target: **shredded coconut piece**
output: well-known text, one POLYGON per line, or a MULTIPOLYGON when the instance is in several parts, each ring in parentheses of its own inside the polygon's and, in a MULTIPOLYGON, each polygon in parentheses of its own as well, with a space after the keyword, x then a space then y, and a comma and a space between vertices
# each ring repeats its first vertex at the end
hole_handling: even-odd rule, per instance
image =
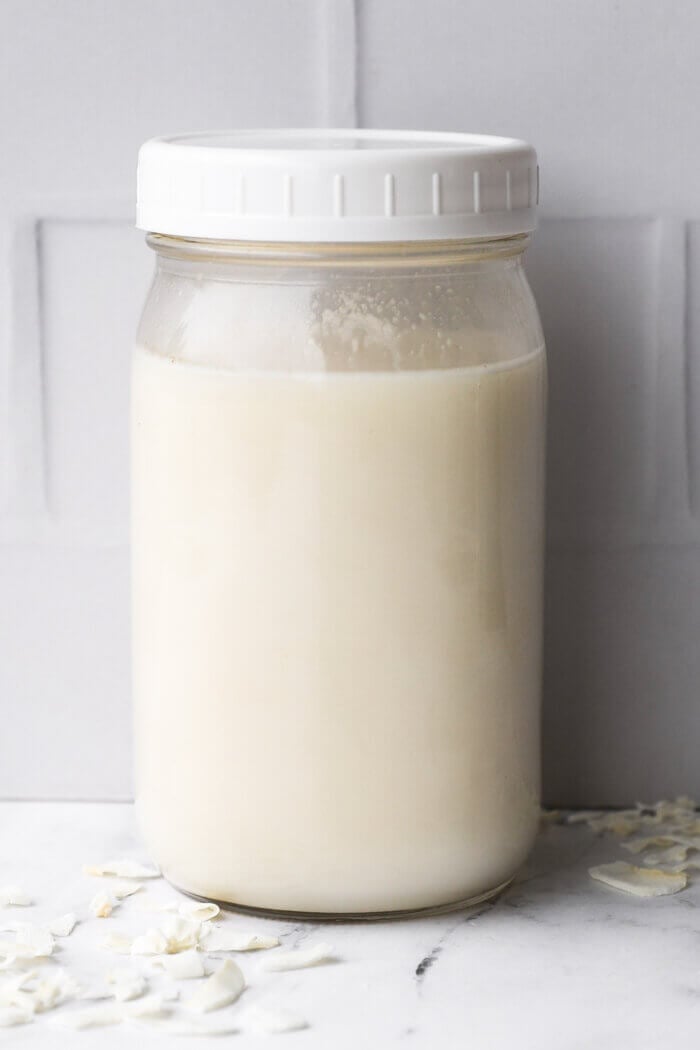
POLYGON ((39 982, 34 994, 36 1008, 39 1012, 51 1009, 78 995, 80 991, 80 987, 73 977, 63 969, 59 968, 39 982))
POLYGON ((139 862, 127 859, 119 859, 105 862, 101 865, 84 866, 84 873, 93 876, 115 876, 120 878, 143 879, 158 878, 162 875, 157 868, 144 865, 139 862))
POLYGON ((308 1027, 308 1022, 301 1016, 285 1009, 273 1008, 256 1005, 249 1008, 243 1016, 243 1024, 245 1029, 255 1034, 277 1034, 301 1030, 308 1027))
POLYGON ((168 940, 162 931, 151 927, 144 935, 136 937, 131 944, 130 950, 132 955, 158 955, 166 953, 169 950, 168 945, 168 940))
POLYGON ((202 922, 207 921, 212 919, 220 914, 220 907, 216 904, 212 902, 187 901, 180 904, 178 910, 180 916, 185 918, 202 922))
POLYGON ((205 970, 201 955, 195 950, 189 950, 176 954, 167 955, 154 959, 153 968, 162 969, 172 978, 177 980, 197 978, 205 976, 205 970))
POLYGON ((264 959, 263 968, 269 971, 282 971, 293 970, 325 964, 334 960, 333 947, 326 943, 319 943, 304 949, 276 953, 264 959))
POLYGON ((162 925, 161 929, 167 940, 167 952, 171 954, 196 947, 201 933, 201 923, 194 919, 190 919, 179 916, 167 917, 162 925))
POLYGON ((166 1010, 162 996, 153 994, 133 1002, 119 1002, 113 1001, 65 1013, 61 1013, 52 1018, 52 1023, 64 1028, 75 1030, 118 1024, 127 1019, 154 1018, 165 1016, 166 1010))
POLYGON ((27 974, 21 974, 3 982, 0 986, 0 1007, 9 1008, 15 1008, 34 1013, 35 1007, 32 997, 23 990, 25 986, 33 977, 35 973, 31 972, 27 974))
POLYGON ((641 823, 641 817, 638 810, 622 810, 603 814, 599 817, 595 817, 588 820, 588 825, 594 832, 608 832, 625 837, 639 830, 641 823))
POLYGON ((696 803, 691 799, 685 796, 681 796, 673 801, 664 800, 651 804, 638 803, 637 808, 642 815, 642 822, 647 825, 674 823, 672 822, 686 823, 697 819, 696 808, 696 803))
POLYGON ((643 859, 644 864, 651 867, 656 867, 666 865, 677 865, 686 861, 688 853, 688 847, 681 844, 677 844, 665 849, 649 852, 643 859))
POLYGON ((110 883, 108 888, 112 896, 117 900, 122 900, 138 892, 143 889, 143 884, 131 881, 114 880, 110 883))
POLYGON ((114 907, 114 903, 108 894, 104 892, 100 892, 95 895, 90 904, 90 910, 95 917, 100 918, 108 918, 112 913, 114 907))
POLYGON ((669 822, 668 827, 669 832, 683 834, 689 836, 693 836, 700 837, 700 818, 694 817, 687 819, 669 822))
POLYGON ((37 1011, 37 1003, 35 999, 34 993, 28 991, 16 990, 14 995, 7 997, 6 1007, 11 1008, 15 1008, 20 1010, 33 1016, 37 1011))
POLYGON ((165 921, 160 929, 150 928, 146 933, 134 939, 131 946, 131 954, 136 955, 157 955, 172 954, 196 947, 200 938, 201 925, 198 921, 177 916, 172 916, 165 921))
MULTIPOLYGON (((114 932, 109 934, 101 943, 101 947, 119 954, 131 954, 133 945, 132 939, 121 933, 114 932)), ((138 952, 133 954, 139 954, 138 952)))
POLYGON ((204 981, 187 1001, 186 1005, 192 1010, 201 1013, 219 1009, 232 1003, 238 999, 245 987, 245 980, 242 972, 234 960, 226 959, 215 973, 204 981))
POLYGON ((30 1022, 33 1017, 32 1012, 13 1007, 0 1008, 0 1028, 16 1026, 30 1022))
POLYGON ((656 804, 656 812, 665 820, 675 819, 686 815, 690 816, 694 816, 697 808, 697 803, 692 799, 687 796, 678 796, 675 800, 671 801, 665 800, 661 801, 656 804))
POLYGON ((167 1008, 165 1004, 163 996, 158 994, 151 994, 135 1002, 131 1002, 123 1005, 124 1016, 128 1018, 159 1017, 167 1015, 167 1008))
POLYGON ((147 986, 147 982, 143 976, 128 969, 118 969, 107 974, 106 981, 111 988, 114 998, 120 1001, 128 1001, 136 999, 143 995, 147 986))
POLYGON ((620 861, 590 868, 589 873, 594 879, 612 887, 640 897, 651 897, 676 893, 685 888, 688 876, 683 873, 672 873, 650 868, 642 868, 620 861))
POLYGON ((621 843, 622 847, 630 852, 637 854, 647 849, 652 846, 664 847, 673 845, 675 841, 671 836, 665 835, 655 835, 635 839, 630 841, 621 843))
POLYGON ((49 931, 29 923, 17 925, 15 939, 14 941, 0 940, 0 956, 14 959, 32 959, 46 957, 52 954, 55 942, 49 931))
POLYGON ((199 943, 206 939, 213 930, 219 928, 212 923, 214 922, 206 920, 200 924, 199 935, 199 943))
POLYGON ((73 931, 77 923, 77 916, 71 912, 52 920, 49 924, 48 929, 51 934, 56 937, 68 937, 73 931))
POLYGON ((30 1015, 52 1009, 78 994, 80 989, 74 979, 63 970, 59 968, 41 980, 40 971, 34 970, 19 975, 0 984, 0 1007, 16 1009, 30 1015), (27 986, 36 982, 36 986, 31 989, 27 986))
POLYGON ((575 825, 581 823, 588 823, 593 820, 598 820, 605 815, 601 811, 577 810, 567 814, 564 822, 568 825, 575 825))
POLYGON ((0 985, 0 1005, 11 1005, 13 1001, 15 992, 22 989, 36 977, 39 973, 38 969, 34 969, 23 972, 3 981, 0 985))
POLYGON ((122 1005, 110 1002, 77 1010, 59 1013, 51 1018, 51 1023, 59 1027, 74 1030, 81 1030, 94 1027, 102 1027, 121 1023, 124 1016, 122 1005))
POLYGON ((200 945, 204 951, 210 952, 239 951, 246 951, 268 949, 279 946, 280 942, 277 937, 239 931, 225 927, 212 928, 206 935, 200 938, 200 945))
POLYGON ((22 907, 31 906, 33 902, 31 897, 17 885, 7 885, 0 888, 0 907, 14 906, 18 906, 22 907))
POLYGON ((149 1026, 156 1032, 174 1036, 221 1036, 234 1034, 238 1031, 237 1027, 218 1020, 209 1021, 208 1019, 195 1017, 177 1017, 163 1020, 148 1019, 149 1026))
POLYGON ((686 872, 700 869, 700 861, 696 860, 687 859, 684 861, 678 862, 674 864, 666 865, 663 870, 673 874, 677 874, 681 872, 686 872))

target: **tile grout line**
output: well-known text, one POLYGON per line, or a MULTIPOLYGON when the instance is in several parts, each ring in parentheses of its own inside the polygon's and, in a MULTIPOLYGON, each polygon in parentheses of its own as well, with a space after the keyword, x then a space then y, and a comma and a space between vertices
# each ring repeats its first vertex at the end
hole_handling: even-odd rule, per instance
POLYGON ((686 221, 683 225, 683 277, 682 292, 683 296, 682 335, 682 360, 684 395, 683 410, 686 495, 686 501, 691 517, 695 517, 697 513, 695 486, 695 476, 694 433, 692 409, 693 405, 693 390, 692 386, 693 376, 691 345, 692 332, 690 306, 691 254, 691 242, 689 225, 686 221))
POLYGON ((669 515, 690 527, 693 513, 692 471, 693 451, 692 446, 693 428, 689 410, 692 394, 688 355, 689 318, 688 313, 688 231, 685 221, 661 220, 657 224, 657 237, 655 293, 655 329, 656 333, 654 387, 652 406, 653 417, 648 481, 650 497, 648 503, 654 519, 664 521, 669 515))
POLYGON ((10 449, 8 505, 11 514, 45 517, 47 512, 45 406, 44 376, 42 344, 40 274, 40 225, 36 215, 23 215, 16 222, 12 231, 10 247, 10 343, 8 380, 10 449))

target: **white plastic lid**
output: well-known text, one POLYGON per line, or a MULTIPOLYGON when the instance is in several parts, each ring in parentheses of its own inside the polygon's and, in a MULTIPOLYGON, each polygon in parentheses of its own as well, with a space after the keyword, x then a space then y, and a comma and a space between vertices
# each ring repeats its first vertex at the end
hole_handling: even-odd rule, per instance
POLYGON ((529 232, 536 226, 538 171, 535 150, 517 139, 457 133, 363 130, 295 129, 206 132, 151 139, 141 147, 138 160, 137 227, 152 232, 189 238, 279 242, 363 242, 439 240, 500 237, 529 232))

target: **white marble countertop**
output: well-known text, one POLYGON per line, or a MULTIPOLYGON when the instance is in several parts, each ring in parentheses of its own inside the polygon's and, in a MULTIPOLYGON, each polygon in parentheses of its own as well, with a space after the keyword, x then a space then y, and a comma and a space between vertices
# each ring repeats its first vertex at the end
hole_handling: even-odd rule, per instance
MULTIPOLYGON (((586 872, 591 864, 626 858, 614 836, 597 837, 583 826, 544 829, 528 867, 500 900, 476 914, 456 913, 435 918, 379 924, 288 924, 238 916, 227 919, 246 929, 277 933, 288 947, 321 940, 333 943, 338 963, 289 973, 262 973, 260 952, 236 955, 249 985, 240 1002, 219 1012, 230 1021, 245 1001, 295 1010, 308 1019, 310 1027, 301 1032, 268 1037, 300 1050, 393 1047, 480 1050, 616 1050, 696 1046, 700 1032, 700 884, 673 896, 647 900, 634 898, 595 883, 586 872)), ((33 908, 0 910, 0 920, 24 919, 42 923, 72 909, 86 919, 62 945, 58 961, 80 980, 92 984, 113 966, 134 965, 149 973, 149 961, 113 956, 97 945, 108 930, 144 931, 154 921, 130 899, 109 920, 89 919, 88 904, 100 881, 83 875, 81 866, 121 855, 146 860, 135 832, 132 807, 125 804, 0 802, 0 884, 19 883, 36 899, 33 908)), ((164 1045, 169 1039, 129 1025, 75 1032, 53 1028, 46 1013, 30 1024, 0 1030, 0 1047, 113 1048, 150 1043, 164 1045)), ((237 1047, 258 1047, 266 1040, 242 1033, 216 1040, 195 1035, 181 1044, 201 1050, 232 1039, 237 1047)))

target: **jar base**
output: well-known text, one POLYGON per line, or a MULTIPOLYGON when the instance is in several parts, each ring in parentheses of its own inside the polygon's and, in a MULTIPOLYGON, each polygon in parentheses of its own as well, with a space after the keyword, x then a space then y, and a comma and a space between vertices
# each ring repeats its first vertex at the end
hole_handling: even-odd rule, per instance
POLYGON ((268 919, 289 920, 316 923, 342 923, 394 921, 408 919, 430 917, 471 908, 493 900, 508 888, 512 881, 512 877, 495 887, 473 896, 441 905, 397 910, 358 912, 315 912, 259 907, 206 897, 189 891, 177 885, 166 877, 166 880, 178 891, 193 899, 205 902, 213 901, 224 910, 268 919))

